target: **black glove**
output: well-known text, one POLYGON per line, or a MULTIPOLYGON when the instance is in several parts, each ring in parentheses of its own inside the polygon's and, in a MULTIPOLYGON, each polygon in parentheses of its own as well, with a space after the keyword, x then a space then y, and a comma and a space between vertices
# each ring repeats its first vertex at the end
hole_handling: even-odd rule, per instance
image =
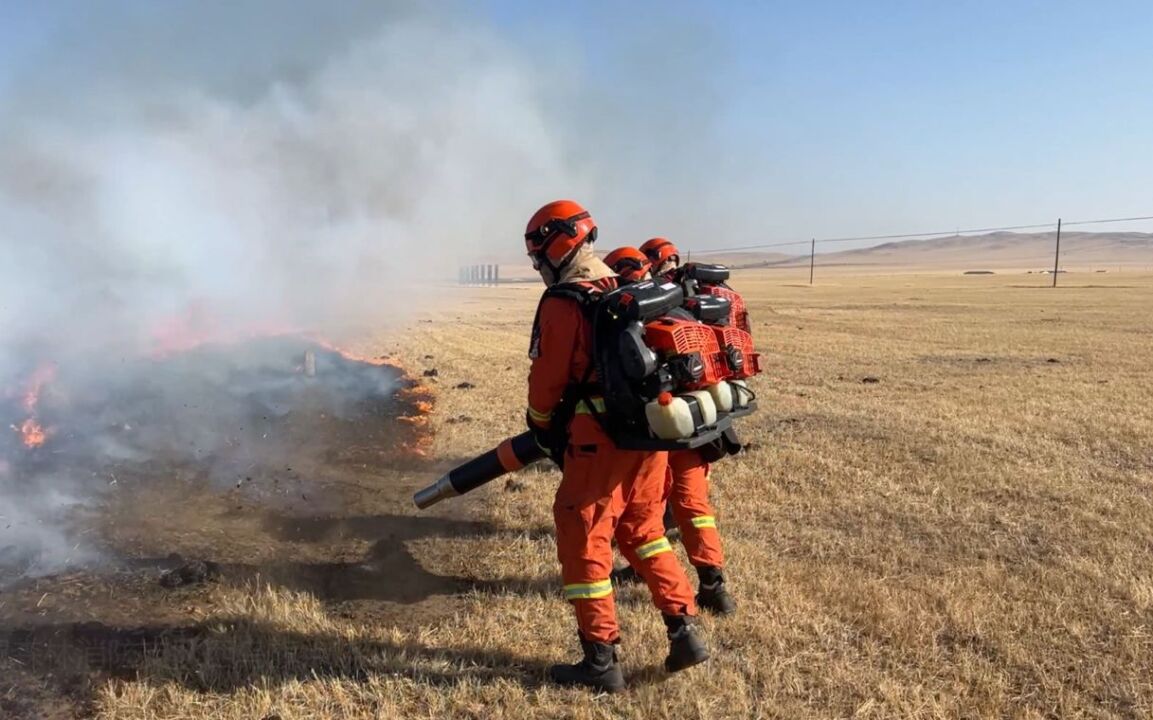
POLYGON ((563 470, 564 451, 567 445, 567 438, 563 432, 558 432, 553 427, 543 428, 533 422, 530 416, 526 410, 526 423, 537 444, 556 465, 563 470))

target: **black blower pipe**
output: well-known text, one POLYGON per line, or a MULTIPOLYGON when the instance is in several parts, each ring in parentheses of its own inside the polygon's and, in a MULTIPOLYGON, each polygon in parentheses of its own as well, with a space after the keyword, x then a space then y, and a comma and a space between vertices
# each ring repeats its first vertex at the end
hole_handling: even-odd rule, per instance
POLYGON ((531 432, 526 432, 504 441, 495 448, 455 468, 432 484, 414 494, 414 502, 419 509, 425 509, 446 498, 453 497, 467 493, 505 474, 519 469, 545 457, 545 453, 537 444, 531 432))

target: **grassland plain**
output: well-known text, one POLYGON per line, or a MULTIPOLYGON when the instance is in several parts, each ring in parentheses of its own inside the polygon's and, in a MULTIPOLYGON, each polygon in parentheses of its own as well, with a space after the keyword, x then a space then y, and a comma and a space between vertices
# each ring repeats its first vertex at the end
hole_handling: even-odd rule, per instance
MULTIPOLYGON (((618 592, 629 692, 606 698, 543 684, 546 665, 575 655, 572 613, 561 598, 549 517, 556 472, 533 469, 433 509, 436 516, 480 518, 502 529, 501 534, 412 541, 407 548, 429 572, 473 576, 486 588, 465 594, 447 615, 371 624, 343 619, 310 594, 274 586, 218 587, 204 622, 220 629, 193 643, 174 644, 147 661, 133 677, 109 680, 96 689, 92 711, 109 720, 212 717, 222 719, 448 717, 503 718, 1150 717, 1153 708, 1153 276, 1066 276, 1054 291, 1032 276, 827 276, 815 287, 788 284, 781 275, 750 270, 735 279, 750 304, 768 371, 756 384, 762 411, 742 425, 749 451, 716 467, 713 488, 740 610, 734 619, 702 621, 715 658, 705 666, 668 678, 658 669, 665 647, 660 619, 638 587, 618 592)), ((538 287, 445 290, 453 309, 426 316, 403 333, 363 340, 364 349, 395 352, 414 370, 437 368, 434 454, 449 465, 522 429, 527 337, 538 287)), ((407 477, 413 489, 429 478, 407 477)))

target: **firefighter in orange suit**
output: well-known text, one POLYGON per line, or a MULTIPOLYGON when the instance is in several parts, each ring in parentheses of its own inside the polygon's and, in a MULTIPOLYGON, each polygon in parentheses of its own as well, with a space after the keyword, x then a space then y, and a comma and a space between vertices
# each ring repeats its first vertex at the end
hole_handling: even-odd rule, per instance
POLYGON ((623 281, 630 283, 640 282, 651 278, 651 263, 645 254, 636 248, 625 246, 614 250, 607 254, 604 261, 623 281))
MULTIPOLYGON (((652 279, 652 265, 648 257, 637 248, 624 246, 608 253, 603 261, 620 277, 622 282, 634 283, 652 279)), ((663 521, 667 537, 671 540, 679 539, 679 529, 672 513, 671 505, 667 505, 663 521)), ((632 567, 627 565, 622 568, 613 570, 613 579, 617 582, 639 582, 641 578, 632 567)))
POLYGON ((665 238, 661 237, 654 237, 642 244, 640 250, 647 258, 651 264, 651 274, 655 279, 674 280, 680 264, 680 254, 675 245, 665 238))
POLYGON ((584 302, 616 287, 618 278, 591 250, 598 230, 588 212, 575 202, 564 200, 546 204, 531 217, 525 232, 527 252, 547 287, 538 308, 531 338, 528 423, 541 445, 562 468, 563 475, 553 507, 564 594, 574 606, 583 658, 575 664, 554 666, 549 673, 554 682, 612 692, 625 686, 615 649, 620 637, 610 577, 613 539, 648 585, 653 601, 664 617, 671 645, 665 668, 674 672, 707 660, 708 654, 692 623, 696 610, 690 582, 664 534, 661 518, 667 495, 667 452, 618 450, 591 412, 603 410, 603 397, 597 394, 595 373, 590 371, 592 337, 584 302))
MULTIPOLYGON (((698 450, 683 450, 670 453, 669 468, 672 478, 669 505, 691 563, 697 571, 699 580, 699 591, 695 599, 701 608, 719 615, 727 615, 736 611, 736 603, 727 589, 723 572, 724 558, 720 536, 716 524, 715 512, 709 501, 709 480, 710 464, 705 461, 698 450)), ((680 251, 667 239, 658 237, 648 240, 640 248, 651 263, 653 277, 675 281, 680 262, 680 251)))

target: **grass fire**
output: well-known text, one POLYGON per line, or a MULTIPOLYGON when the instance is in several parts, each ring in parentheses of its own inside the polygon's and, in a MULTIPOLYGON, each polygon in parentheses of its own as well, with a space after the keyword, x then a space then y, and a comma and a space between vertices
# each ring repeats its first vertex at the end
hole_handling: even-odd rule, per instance
MULTIPOLYGON (((34 494, 45 478, 65 478, 70 500, 60 503, 61 523, 77 525, 64 533, 70 543, 94 506, 118 503, 136 488, 163 484, 177 494, 198 487, 220 490, 231 487, 260 502, 289 506, 323 507, 331 498, 309 486, 313 475, 345 467, 399 467, 419 459, 426 443, 425 417, 431 409, 431 396, 394 364, 382 359, 358 359, 328 343, 293 334, 183 345, 182 349, 108 363, 95 359, 81 368, 43 364, 34 369, 16 400, 0 407, 5 416, 28 415, 3 445, 6 495, 34 494)), ((32 542, 0 548, 0 583, 11 582, 27 572, 42 573, 65 568, 70 560, 32 542)), ((115 548, 101 549, 111 564, 118 560, 115 548)))
POLYGON ((633 3, 202 0, 0 3, 0 720, 379 720, 383 718, 718 720, 753 718, 1153 718, 1153 210, 1149 195, 1152 102, 1151 3, 633 3))

